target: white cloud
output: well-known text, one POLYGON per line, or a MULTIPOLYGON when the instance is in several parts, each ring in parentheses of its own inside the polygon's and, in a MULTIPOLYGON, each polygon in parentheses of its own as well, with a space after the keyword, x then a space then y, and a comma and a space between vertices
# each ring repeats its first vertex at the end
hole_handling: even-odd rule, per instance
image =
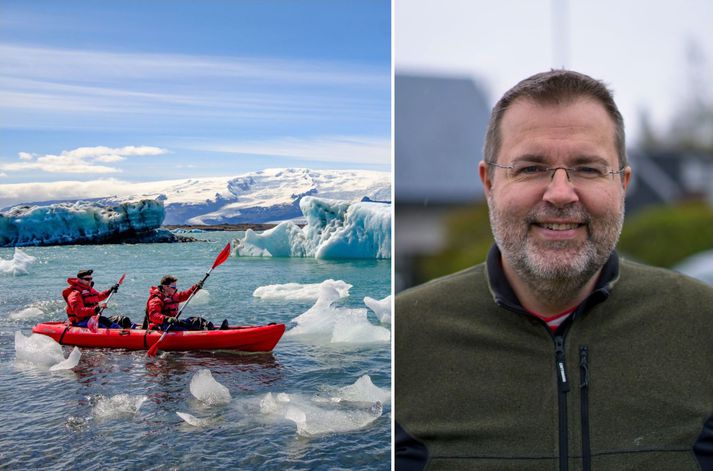
POLYGON ((127 146, 119 148, 112 148, 104 146, 96 146, 94 147, 82 147, 71 150, 62 151, 59 155, 49 154, 38 156, 35 161, 31 160, 37 155, 24 152, 18 152, 21 162, 4 164, 0 163, 0 170, 12 172, 18 171, 37 170, 50 173, 76 173, 97 174, 118 173, 122 171, 118 168, 104 165, 97 165, 97 163, 111 163, 125 160, 127 156, 159 155, 169 153, 166 149, 149 146, 127 146))
POLYGON ((196 150, 216 152, 234 153, 276 156, 314 161, 362 164, 390 164, 390 139, 355 136, 326 136, 311 138, 284 138, 261 141, 247 141, 203 144, 197 143, 184 146, 196 150))

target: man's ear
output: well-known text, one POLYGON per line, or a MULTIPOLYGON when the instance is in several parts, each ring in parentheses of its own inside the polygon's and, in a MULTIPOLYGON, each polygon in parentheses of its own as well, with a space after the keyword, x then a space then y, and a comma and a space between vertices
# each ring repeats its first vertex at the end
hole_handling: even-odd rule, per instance
POLYGON ((628 166, 623 169, 622 178, 622 185, 625 193, 630 183, 632 175, 632 171, 631 167, 628 166))
POLYGON ((488 167, 484 160, 479 162, 478 168, 479 172, 479 176, 483 186, 484 192, 486 197, 489 197, 492 190, 492 181, 489 176, 488 167))

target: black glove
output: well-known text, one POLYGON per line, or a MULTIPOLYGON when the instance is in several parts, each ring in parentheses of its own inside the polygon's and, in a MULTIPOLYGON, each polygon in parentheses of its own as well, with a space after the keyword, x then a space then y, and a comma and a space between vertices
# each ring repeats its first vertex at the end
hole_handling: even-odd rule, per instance
POLYGON ((197 290, 201 289, 203 288, 203 284, 204 282, 202 280, 200 281, 195 285, 197 290))
POLYGON ((175 317, 167 317, 165 320, 165 322, 171 325, 175 324, 177 320, 175 317))
POLYGON ((97 314, 101 311, 101 307, 98 305, 94 307, 95 314, 97 314))
POLYGON ((118 284, 114 284, 110 289, 111 291, 115 293, 117 292, 119 288, 119 284, 117 283, 118 284))

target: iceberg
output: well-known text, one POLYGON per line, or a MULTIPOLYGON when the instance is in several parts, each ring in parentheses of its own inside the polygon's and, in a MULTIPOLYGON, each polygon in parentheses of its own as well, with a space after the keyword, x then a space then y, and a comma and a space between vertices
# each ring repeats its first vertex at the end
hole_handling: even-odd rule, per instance
POLYGON ((267 393, 260 402, 260 412, 266 416, 289 420, 295 423, 298 435, 307 437, 328 434, 350 432, 364 428, 380 417, 383 412, 383 404, 379 401, 368 404, 364 407, 357 407, 353 405, 340 405, 322 403, 295 395, 279 394, 275 398, 271 393, 267 393))
POLYGON ((0 259, 0 273, 11 274, 14 276, 29 274, 28 268, 30 264, 36 262, 36 257, 27 254, 20 249, 16 247, 14 253, 13 258, 9 260, 0 259))
POLYGON ((336 280, 328 279, 321 283, 307 284, 292 283, 273 285, 268 285, 259 287, 253 292, 253 296, 259 298, 266 300, 310 301, 316 301, 319 297, 320 288, 323 286, 330 286, 336 290, 341 298, 348 297, 350 288, 353 286, 341 280, 336 280))
POLYGON ((300 200, 300 208, 307 223, 303 228, 291 221, 285 221, 273 228, 258 234, 250 229, 246 231, 245 236, 236 240, 235 247, 235 255, 246 256, 300 257, 313 257, 323 259, 366 258, 391 259, 391 204, 366 201, 352 203, 347 201, 335 200, 305 196, 300 200))
POLYGON ((366 309, 355 309, 335 307, 334 303, 342 297, 338 289, 329 284, 320 287, 319 297, 313 306, 304 313, 292 320, 297 325, 286 332, 285 337, 295 337, 322 342, 326 341, 330 343, 349 344, 388 343, 390 339, 390 331, 383 327, 374 325, 369 322, 366 309))
POLYGON ((381 300, 377 300, 367 296, 363 300, 366 306, 376 314, 382 324, 391 324, 391 302, 392 296, 390 295, 385 298, 381 300))
POLYGON ((231 400, 231 396, 229 390, 224 386, 216 381, 208 369, 201 369, 192 377, 190 384, 190 392, 194 397, 208 405, 221 405, 228 404, 231 400))
POLYGON ((16 360, 38 366, 48 368, 65 360, 61 345, 51 338, 47 336, 39 334, 32 334, 26 338, 20 331, 15 332, 15 340, 16 360))
POLYGON ((166 230, 157 230, 163 221, 165 213, 163 203, 159 201, 149 199, 106 206, 90 202, 62 203, 43 206, 16 206, 0 214, 0 246, 36 246, 93 243, 104 243, 148 240, 155 241, 176 241, 176 236, 166 230))
POLYGON ((71 369, 78 365, 81 355, 79 348, 75 346, 68 358, 50 367, 50 371, 55 371, 62 370, 71 369))

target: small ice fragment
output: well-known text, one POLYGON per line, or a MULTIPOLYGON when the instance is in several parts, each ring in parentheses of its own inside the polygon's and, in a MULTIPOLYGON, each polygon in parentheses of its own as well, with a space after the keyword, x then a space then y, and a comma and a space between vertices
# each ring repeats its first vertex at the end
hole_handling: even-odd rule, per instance
POLYGON ((391 395, 390 390, 382 389, 374 385, 369 375, 362 375, 354 384, 340 388, 334 397, 340 401, 361 402, 376 403, 374 402, 385 403, 390 401, 391 395))
POLYGON ((61 345, 49 337, 41 334, 32 334, 27 338, 18 330, 15 335, 15 340, 16 360, 39 366, 49 367, 65 360, 61 345))
POLYGON ((14 320, 22 320, 35 319, 43 316, 44 312, 40 309, 36 307, 29 307, 19 311, 10 313, 8 318, 14 320))
POLYGON ((209 421, 206 419, 200 419, 188 413, 182 412, 177 411, 176 414, 187 423, 192 426, 197 427, 202 427, 208 425, 209 421))
POLYGON ((269 392, 260 400, 260 412, 263 414, 272 414, 277 412, 278 406, 271 392, 269 392))
POLYGON ((297 433, 302 436, 311 436, 335 433, 346 433, 366 427, 380 417, 383 411, 382 403, 376 402, 367 409, 327 409, 304 404, 300 407, 289 406, 285 414, 285 418, 294 422, 297 427, 297 433))
POLYGON ((363 300, 367 307, 373 311, 376 315, 382 324, 391 324, 391 302, 392 296, 390 295, 381 300, 377 300, 367 296, 363 300))
POLYGON ((29 275, 28 266, 36 261, 36 257, 27 254, 20 249, 15 247, 13 258, 9 260, 0 259, 0 273, 12 274, 13 276, 24 275, 29 275))
POLYGON ((74 368, 78 364, 81 357, 81 353, 78 347, 75 346, 70 354, 67 359, 60 362, 51 367, 50 366, 50 371, 65 370, 74 368))
POLYGON ((231 400, 231 396, 228 388, 217 382, 212 376, 210 370, 206 369, 201 369, 192 377, 190 385, 190 393, 199 400, 209 405, 228 404, 231 400))
POLYGON ((278 402, 290 402, 290 396, 286 393, 278 393, 276 398, 278 402))
POLYGON ((134 396, 126 394, 119 394, 108 398, 101 396, 97 399, 92 412, 94 416, 103 419, 134 415, 137 413, 143 403, 147 400, 147 396, 134 396))
POLYGON ((327 279, 321 283, 311 284, 287 283, 288 284, 268 285, 259 287, 253 292, 253 296, 267 300, 292 300, 315 301, 319 298, 321 286, 328 286, 336 290, 340 298, 344 298, 349 296, 349 291, 352 285, 340 280, 327 279))

